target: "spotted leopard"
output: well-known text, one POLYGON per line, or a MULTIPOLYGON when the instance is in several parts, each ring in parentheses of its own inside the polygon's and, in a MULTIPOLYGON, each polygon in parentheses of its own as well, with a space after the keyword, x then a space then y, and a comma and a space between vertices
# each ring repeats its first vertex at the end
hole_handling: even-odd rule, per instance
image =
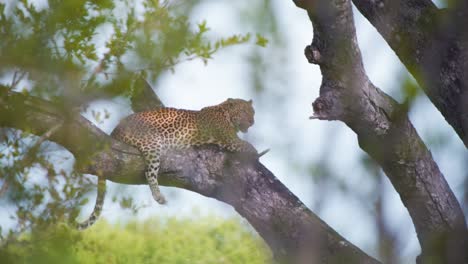
MULTIPOLYGON (((249 143, 240 139, 237 135, 237 131, 247 132, 248 128, 254 124, 254 110, 251 101, 230 98, 220 104, 203 108, 199 111, 186 110, 173 108, 161 108, 154 110, 136 113, 124 118, 112 132, 111 136, 128 144, 135 146, 142 154, 146 163, 145 175, 154 198, 159 204, 164 204, 166 200, 160 191, 157 179, 160 167, 160 157, 172 149, 184 149, 194 146, 198 146, 206 144, 215 144, 222 148, 232 152, 245 152, 258 155, 256 149, 249 143)), ((88 220, 78 225, 78 229, 84 229, 92 225, 99 216, 104 200, 105 180, 99 180, 98 195, 94 211, 88 220)))

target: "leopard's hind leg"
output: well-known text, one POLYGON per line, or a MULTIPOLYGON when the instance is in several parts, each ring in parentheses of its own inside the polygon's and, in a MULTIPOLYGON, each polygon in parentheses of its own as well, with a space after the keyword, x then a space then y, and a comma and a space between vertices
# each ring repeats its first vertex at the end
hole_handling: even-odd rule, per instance
POLYGON ((166 199, 162 194, 159 187, 157 179, 160 167, 160 150, 152 150, 144 151, 143 154, 145 158, 146 166, 145 175, 152 193, 153 197, 158 203, 162 204, 166 204, 166 199))

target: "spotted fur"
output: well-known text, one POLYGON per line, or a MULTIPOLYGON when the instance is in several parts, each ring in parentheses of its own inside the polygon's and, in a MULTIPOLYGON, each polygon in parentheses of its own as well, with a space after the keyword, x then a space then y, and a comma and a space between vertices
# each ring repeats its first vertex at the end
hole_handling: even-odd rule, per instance
POLYGON ((92 213, 87 220, 84 221, 77 224, 77 229, 79 230, 83 230, 89 227, 95 223, 95 222, 99 217, 101 213, 103 204, 104 202, 106 190, 106 180, 99 177, 98 181, 98 185, 97 196, 95 206, 92 213))
MULTIPOLYGON (((257 154, 256 149, 249 143, 240 139, 237 135, 237 131, 247 132, 248 128, 254 124, 254 111, 251 100, 247 101, 240 99, 229 99, 220 104, 204 108, 199 111, 195 111, 171 108, 161 108, 150 111, 136 113, 124 118, 111 134, 115 138, 138 148, 145 158, 146 166, 145 174, 154 199, 163 205, 166 201, 160 191, 157 179, 160 167, 160 157, 172 149, 182 149, 207 144, 215 144, 231 152, 245 152, 257 154)), ((104 199, 104 195, 98 195, 95 208, 100 210, 94 212, 86 223, 86 227, 92 225, 98 216, 104 199)))

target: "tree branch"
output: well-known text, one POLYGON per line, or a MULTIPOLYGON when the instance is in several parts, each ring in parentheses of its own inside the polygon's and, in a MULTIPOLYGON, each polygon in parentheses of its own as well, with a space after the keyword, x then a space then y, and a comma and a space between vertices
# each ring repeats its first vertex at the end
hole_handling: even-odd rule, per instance
MULTIPOLYGON (((269 246, 279 262, 286 263, 343 263, 344 259, 348 263, 379 263, 342 237, 314 214, 267 169, 258 161, 246 160, 238 155, 224 152, 215 146, 206 146, 199 148, 173 152, 161 159, 160 185, 180 187, 220 200, 233 206, 237 212, 248 220, 269 246)), ((116 141, 101 131, 81 116, 77 115, 66 118, 62 116, 63 111, 47 101, 17 93, 0 90, 0 125, 24 130, 40 136, 61 121, 65 124, 50 135, 50 140, 55 141, 73 153, 77 161, 76 167, 80 172, 97 175, 115 182, 130 184, 146 184, 144 173, 145 166, 142 158, 137 150, 130 146, 116 141)))
POLYGON ((468 34, 465 29, 468 22, 466 1, 459 1, 461 8, 455 7, 449 10, 438 10, 431 0, 378 0, 374 1, 360 0, 352 0, 359 10, 373 25, 379 32, 418 82, 434 105, 438 108, 447 121, 451 125, 468 148, 468 97, 468 66, 465 61, 468 54, 468 34))
POLYGON ((134 88, 134 93, 131 99, 131 105, 134 112, 138 112, 155 109, 155 108, 164 107, 164 105, 147 81, 142 77, 135 79, 134 88))
POLYGON ((422 261, 432 258, 443 263, 458 263, 468 260, 466 250, 468 233, 464 216, 458 202, 428 150, 418 135, 401 106, 394 100, 372 84, 366 75, 356 37, 350 0, 327 1, 306 1, 296 0, 295 3, 300 7, 306 7, 314 29, 314 37, 311 45, 306 48, 305 53, 309 62, 320 64, 323 78, 319 96, 313 104, 314 118, 329 120, 342 120, 357 134, 360 147, 379 163, 399 194, 413 221, 422 249, 422 261))

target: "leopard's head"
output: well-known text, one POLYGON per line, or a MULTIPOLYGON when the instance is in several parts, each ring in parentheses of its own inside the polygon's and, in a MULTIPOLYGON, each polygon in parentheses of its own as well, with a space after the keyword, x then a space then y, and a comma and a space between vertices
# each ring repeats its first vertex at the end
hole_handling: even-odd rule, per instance
POLYGON ((242 99, 234 99, 230 98, 225 101, 219 105, 224 109, 231 123, 235 127, 236 131, 247 132, 248 128, 254 124, 254 116, 255 112, 252 104, 252 100, 247 101, 242 99))

